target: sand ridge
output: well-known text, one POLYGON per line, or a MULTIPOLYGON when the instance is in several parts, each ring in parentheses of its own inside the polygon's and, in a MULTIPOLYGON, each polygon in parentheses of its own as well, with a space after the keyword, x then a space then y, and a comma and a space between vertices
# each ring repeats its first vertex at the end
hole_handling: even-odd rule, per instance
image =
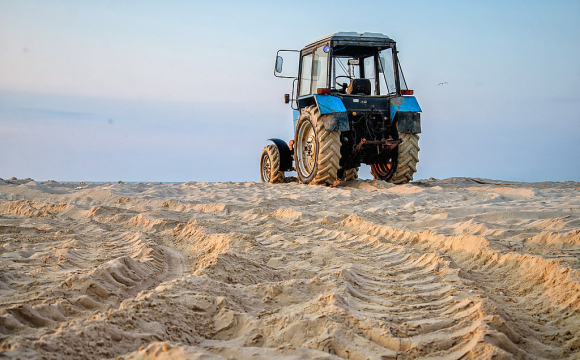
POLYGON ((573 359, 580 356, 580 183, 571 182, 518 183, 483 179, 455 178, 423 180, 397 187, 380 181, 353 181, 334 188, 291 183, 276 185, 262 183, 100 184, 36 182, 31 179, 0 181, 0 357, 63 359, 96 358, 155 359, 310 359, 518 358, 573 359))

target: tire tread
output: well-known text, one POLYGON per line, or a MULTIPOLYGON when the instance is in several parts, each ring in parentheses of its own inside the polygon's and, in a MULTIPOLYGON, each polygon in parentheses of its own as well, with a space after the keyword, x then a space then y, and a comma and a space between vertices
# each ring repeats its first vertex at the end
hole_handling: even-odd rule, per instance
POLYGON ((399 145, 398 154, 397 167, 395 173, 389 182, 396 184, 405 184, 413 180, 413 175, 417 170, 416 165, 419 160, 418 154, 420 150, 418 143, 419 139, 419 135, 415 134, 409 134, 399 133, 399 138, 404 141, 399 145))

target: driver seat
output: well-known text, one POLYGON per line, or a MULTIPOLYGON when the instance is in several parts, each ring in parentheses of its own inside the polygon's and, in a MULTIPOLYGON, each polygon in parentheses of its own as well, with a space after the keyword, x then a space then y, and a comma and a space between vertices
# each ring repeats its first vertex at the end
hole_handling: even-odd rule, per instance
POLYGON ((358 78, 356 79, 351 79, 351 81, 347 89, 346 94, 357 95, 371 95, 371 83, 370 79, 358 78))

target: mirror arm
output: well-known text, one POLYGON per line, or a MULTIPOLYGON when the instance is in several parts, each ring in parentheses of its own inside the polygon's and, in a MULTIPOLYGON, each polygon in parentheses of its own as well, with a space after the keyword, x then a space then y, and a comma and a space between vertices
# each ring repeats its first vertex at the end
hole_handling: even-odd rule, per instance
POLYGON ((278 75, 277 71, 278 58, 283 59, 280 55, 280 52, 300 52, 300 50, 290 50, 280 49, 282 50, 278 50, 276 54, 276 61, 274 69, 274 76, 280 78, 289 78, 293 79, 297 77, 294 76, 286 76, 278 75))

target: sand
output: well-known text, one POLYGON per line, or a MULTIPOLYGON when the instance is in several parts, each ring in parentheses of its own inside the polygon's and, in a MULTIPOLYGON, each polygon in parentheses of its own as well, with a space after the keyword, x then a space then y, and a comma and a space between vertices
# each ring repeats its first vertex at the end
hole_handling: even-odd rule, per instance
POLYGON ((376 181, 354 181, 335 188, 297 184, 235 183, 134 184, 112 183, 96 184, 0 180, 0 358, 86 359, 105 358, 142 359, 372 359, 459 358, 580 359, 580 182, 520 183, 463 178, 422 180, 402 187, 376 181))

